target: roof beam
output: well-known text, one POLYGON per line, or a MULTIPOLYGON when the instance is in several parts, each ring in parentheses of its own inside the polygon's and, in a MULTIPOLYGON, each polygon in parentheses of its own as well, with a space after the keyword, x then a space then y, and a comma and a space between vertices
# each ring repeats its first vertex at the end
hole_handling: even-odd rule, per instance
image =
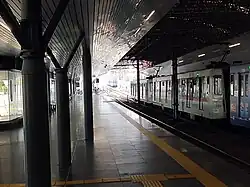
POLYGON ((43 35, 43 40, 45 48, 46 47, 51 39, 54 32, 58 24, 61 19, 64 12, 70 0, 60 0, 60 1, 55 11, 51 20, 50 21, 48 26, 43 35))
POLYGON ((47 48, 47 53, 50 57, 56 69, 57 68, 61 68, 61 67, 57 60, 52 52, 53 51, 49 48, 47 48))
POLYGON ((74 56, 77 50, 85 35, 86 34, 82 31, 75 44, 73 48, 68 57, 68 58, 65 63, 63 67, 64 68, 68 68, 70 63, 74 56))
MULTIPOLYGON (((0 14, 3 19, 10 29, 11 29, 12 33, 15 37, 21 46, 22 46, 23 42, 22 43, 21 33, 21 29, 19 24, 11 10, 6 0, 0 0, 0 14)), ((56 68, 61 68, 61 67, 53 54, 50 48, 47 48, 47 52, 48 54, 51 58, 53 63, 56 68)))
POLYGON ((20 32, 20 26, 17 20, 16 19, 15 15, 12 12, 12 11, 9 6, 6 0, 0 0, 0 14, 3 19, 10 29, 12 33, 15 37, 21 46, 21 44, 22 44, 20 32))

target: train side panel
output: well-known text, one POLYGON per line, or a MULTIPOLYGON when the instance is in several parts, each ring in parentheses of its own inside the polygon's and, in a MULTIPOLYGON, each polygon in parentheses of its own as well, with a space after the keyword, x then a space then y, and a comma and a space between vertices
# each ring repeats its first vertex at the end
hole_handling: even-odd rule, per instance
POLYGON ((249 74, 249 63, 248 65, 232 66, 231 65, 230 74, 231 72, 230 79, 230 100, 231 114, 230 112, 231 123, 234 125, 244 126, 250 128, 250 115, 248 109, 249 104, 250 106, 249 90, 250 92, 249 83, 250 79, 249 74))

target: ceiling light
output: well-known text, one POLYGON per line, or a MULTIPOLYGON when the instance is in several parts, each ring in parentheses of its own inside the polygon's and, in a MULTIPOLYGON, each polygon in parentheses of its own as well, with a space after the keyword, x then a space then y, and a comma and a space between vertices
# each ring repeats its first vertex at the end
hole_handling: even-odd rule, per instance
POLYGON ((179 63, 185 62, 184 61, 184 60, 180 60, 179 63))
POLYGON ((146 19, 147 22, 155 12, 155 10, 153 10, 146 19))
POLYGON ((11 31, 11 29, 4 23, 0 21, 0 25, 1 25, 8 30, 11 31))
POLYGON ((205 54, 202 54, 198 55, 198 57, 202 57, 206 55, 205 54))
POLYGON ((240 45, 240 43, 236 43, 236 44, 229 45, 229 48, 235 47, 240 45))
POLYGON ((135 35, 142 29, 140 28, 139 27, 135 33, 135 35))
POLYGON ((221 50, 219 49, 215 50, 211 52, 219 52, 221 50))

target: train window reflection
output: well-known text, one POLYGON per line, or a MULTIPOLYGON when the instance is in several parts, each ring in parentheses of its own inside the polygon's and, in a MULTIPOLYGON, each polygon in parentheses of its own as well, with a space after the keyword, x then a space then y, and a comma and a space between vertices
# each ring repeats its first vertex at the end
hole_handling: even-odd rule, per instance
POLYGON ((222 80, 221 75, 217 75, 219 76, 214 76, 214 94, 217 95, 221 95, 222 93, 222 80))
POLYGON ((230 80, 230 91, 232 97, 234 95, 234 91, 235 83, 234 76, 232 73, 230 80))
POLYGON ((248 74, 246 74, 245 77, 245 96, 248 96, 248 74))
POLYGON ((240 85, 239 85, 241 92, 240 91, 242 97, 243 95, 244 97, 244 77, 241 73, 240 78, 240 83, 239 81, 240 85))

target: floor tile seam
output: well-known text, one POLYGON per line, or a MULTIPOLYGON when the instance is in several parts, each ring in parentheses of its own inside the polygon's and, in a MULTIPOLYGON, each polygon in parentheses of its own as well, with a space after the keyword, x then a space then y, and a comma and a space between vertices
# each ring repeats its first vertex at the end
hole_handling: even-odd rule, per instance
POLYGON ((75 146, 74 146, 72 155, 71 159, 71 163, 68 169, 67 174, 65 181, 66 184, 69 178, 70 174, 70 173, 72 169, 74 159, 76 150, 78 146, 78 141, 76 141, 75 146))
MULTIPOLYGON (((116 169, 117 171, 120 178, 121 176, 119 170, 117 166, 116 160, 115 162, 116 169)), ((111 152, 113 156, 114 159, 115 157, 115 156, 113 152, 114 151, 111 151, 111 152)), ((107 142, 109 142, 109 146, 111 150, 113 150, 111 148, 110 141, 107 142)))
POLYGON ((170 155, 173 159, 177 161, 178 164, 186 170, 191 173, 195 173, 197 180, 199 180, 203 185, 208 186, 226 187, 226 185, 214 176, 208 172, 203 168, 190 159, 182 153, 172 147, 164 140, 151 133, 136 121, 125 113, 119 107, 112 103, 109 104, 111 105, 119 111, 122 116, 126 119, 136 128, 143 134, 151 139, 155 145, 159 147, 165 152, 169 154, 170 154, 171 151, 172 156, 170 155), (166 146, 168 150, 166 150, 162 147, 166 146), (201 171, 198 172, 197 169, 201 171), (215 183, 217 184, 215 186, 214 182, 215 183))

